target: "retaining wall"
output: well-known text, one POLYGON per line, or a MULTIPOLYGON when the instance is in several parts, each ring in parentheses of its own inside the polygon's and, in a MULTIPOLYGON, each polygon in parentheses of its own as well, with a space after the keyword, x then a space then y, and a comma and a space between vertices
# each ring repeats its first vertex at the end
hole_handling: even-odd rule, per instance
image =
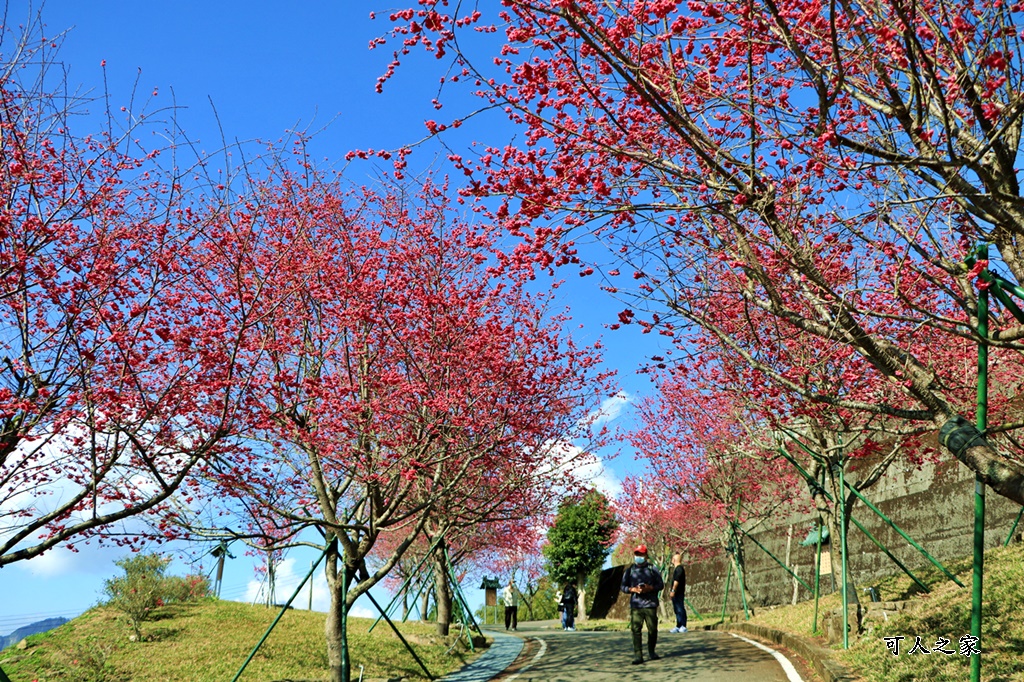
MULTIPOLYGON (((919 469, 907 464, 893 464, 883 479, 864 492, 866 497, 933 556, 944 562, 971 556, 973 543, 974 473, 958 461, 948 461, 937 464, 925 464, 919 469)), ((794 597, 794 579, 769 556, 748 539, 744 539, 747 588, 755 607, 791 603, 794 597)), ((785 519, 772 529, 751 534, 754 538, 779 559, 785 561, 788 536, 792 527, 788 565, 812 588, 816 548, 799 546, 813 526, 816 514, 804 514, 785 519)), ((722 612, 728 564, 724 549, 715 559, 687 564, 687 600, 702 614, 722 612)), ((851 525, 848 537, 851 578, 860 590, 869 588, 873 582, 901 570, 858 529, 851 525)), ((903 563, 913 571, 931 564, 864 504, 857 502, 853 515, 903 563)), ((989 490, 986 496, 986 548, 1002 545, 1021 507, 989 490)), ((624 600, 599 590, 600 615, 620 618, 625 611, 624 600)), ((726 611, 742 611, 742 603, 736 578, 733 574, 726 611)), ((831 574, 822 573, 820 593, 828 594, 833 591, 831 574)), ((811 598, 814 594, 800 585, 796 589, 797 601, 811 598)), ((1020 542, 1024 524, 1023 520, 1015 532, 1014 541, 1020 542)), ((608 585, 615 584, 612 575, 601 575, 608 585)), ((863 593, 862 601, 870 601, 869 594, 863 593)), ((836 549, 831 556, 838 561, 839 553, 836 549)))

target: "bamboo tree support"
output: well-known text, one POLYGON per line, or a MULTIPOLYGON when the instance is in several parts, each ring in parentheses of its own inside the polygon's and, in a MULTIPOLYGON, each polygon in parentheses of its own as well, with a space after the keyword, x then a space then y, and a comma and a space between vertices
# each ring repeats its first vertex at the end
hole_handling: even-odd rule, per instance
MULTIPOLYGON (((841 536, 842 603, 843 625, 843 646, 845 650, 849 648, 848 589, 847 558, 847 538, 845 518, 845 497, 835 504, 840 514, 839 525, 841 536)), ((845 462, 841 462, 838 466, 839 474, 840 491, 845 491, 844 482, 844 476, 845 462)))
POLYGON ((234 677, 232 682, 236 682, 240 677, 257 652, 269 637, 274 628, 283 616, 292 603, 297 597, 307 581, 311 578, 316 568, 331 549, 336 541, 332 541, 324 550, 318 559, 311 567, 309 571, 293 593, 291 597, 284 606, 251 652, 234 677))
MULTIPOLYGON (((953 574, 937 559, 930 554, 908 534, 887 516, 857 489, 844 481, 844 486, 890 527, 902 537, 934 566, 938 569, 953 582, 959 586, 964 587, 963 583, 953 574)), ((778 452, 790 462, 808 480, 816 483, 784 449, 777 448, 778 452)), ((782 430, 799 446, 813 456, 818 455, 787 430, 782 430)), ((822 493, 829 501, 833 501, 831 495, 822 489, 822 493)))
POLYGON ((727 562, 728 568, 725 589, 725 595, 723 603, 721 618, 719 622, 722 623, 725 621, 725 613, 726 615, 728 597, 730 585, 730 581, 733 568, 732 560, 727 562))
POLYGON ((740 531, 743 535, 752 541, 763 551, 784 569, 807 590, 811 591, 812 588, 784 563, 773 554, 752 536, 741 528, 740 531))
POLYGON ((814 591, 814 598, 815 602, 814 611, 814 618, 812 630, 812 634, 816 634, 818 630, 818 616, 820 581, 821 551, 823 523, 823 519, 819 515, 817 531, 814 591))
POLYGON ((1004 543, 1004 547, 1009 545, 1012 539, 1014 533, 1021 519, 1022 515, 1024 515, 1024 507, 1023 505, 1016 518, 1004 543))
MULTIPOLYGON (((974 509, 974 554, 972 584, 971 634, 979 644, 976 654, 971 654, 970 669, 970 682, 980 682, 981 666, 980 642, 981 638, 983 585, 985 512, 985 486, 980 476, 976 475, 975 482, 974 509)), ((977 375, 976 425, 979 432, 983 434, 987 431, 988 385, 988 320, 989 310, 988 287, 980 289, 978 296, 978 332, 979 339, 977 365, 977 375)), ((988 260, 988 246, 978 246, 978 258, 988 260)))

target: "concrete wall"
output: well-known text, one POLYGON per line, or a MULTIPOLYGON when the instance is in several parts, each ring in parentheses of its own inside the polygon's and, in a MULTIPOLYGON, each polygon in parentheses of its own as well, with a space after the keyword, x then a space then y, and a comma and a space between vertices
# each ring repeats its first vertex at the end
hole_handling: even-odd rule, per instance
MULTIPOLYGON (((865 492, 865 496, 932 555, 957 572, 949 563, 971 556, 973 539, 974 474, 957 460, 926 465, 919 469, 910 465, 893 465, 882 480, 865 492)), ((794 595, 794 579, 748 538, 744 542, 747 571, 747 588, 752 597, 754 607, 790 603, 794 595)), ((815 515, 805 514, 782 520, 777 527, 751 535, 780 560, 785 560, 788 529, 793 526, 789 565, 812 588, 816 547, 800 547, 798 543, 806 538, 814 523, 815 515)), ((724 551, 711 560, 687 564, 687 600, 703 615, 722 612, 729 558, 724 551)), ((862 590, 881 578, 901 570, 859 530, 851 525, 848 537, 851 579, 862 590)), ((905 565, 915 572, 931 564, 881 519, 862 503, 858 502, 853 511, 854 516, 905 565)), ((988 490, 986 497, 986 548, 1002 545, 1021 507, 988 490)), ((726 611, 732 612, 743 610, 736 577, 732 575, 726 611)), ((823 573, 821 577, 821 594, 832 592, 831 576, 823 573)), ((621 605, 613 602, 602 606, 609 616, 620 615, 621 605)), ((798 600, 810 599, 813 595, 801 586, 797 591, 798 600)), ((1015 532, 1015 541, 1020 542, 1024 524, 1023 520, 1015 532)), ((838 550, 831 554, 838 561, 838 550)), ((861 600, 871 601, 866 593, 861 600)))

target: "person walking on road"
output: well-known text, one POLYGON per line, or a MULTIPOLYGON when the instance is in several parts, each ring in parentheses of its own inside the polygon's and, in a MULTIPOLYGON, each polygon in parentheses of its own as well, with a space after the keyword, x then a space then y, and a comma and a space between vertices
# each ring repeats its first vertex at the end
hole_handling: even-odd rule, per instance
POLYGON ((658 619, 658 595, 664 587, 664 581, 659 571, 648 563, 646 545, 638 545, 634 551, 634 564, 625 568, 621 585, 621 592, 630 594, 630 625, 634 654, 632 665, 645 663, 642 652, 642 628, 646 622, 648 636, 648 655, 650 660, 657 660, 661 657, 656 654, 658 619))
POLYGON ((505 630, 517 631, 518 592, 513 579, 510 579, 507 586, 503 589, 502 596, 502 600, 505 607, 505 630))
POLYGON ((578 592, 576 586, 570 581, 565 583, 561 597, 559 602, 558 609, 561 613, 561 617, 563 630, 571 631, 575 631, 574 622, 578 599, 578 592))
POLYGON ((683 633, 687 632, 687 614, 685 606, 685 591, 686 581, 685 570, 681 562, 681 554, 677 553, 672 556, 673 573, 671 577, 669 595, 671 599, 676 619, 676 626, 669 631, 675 633, 683 633))

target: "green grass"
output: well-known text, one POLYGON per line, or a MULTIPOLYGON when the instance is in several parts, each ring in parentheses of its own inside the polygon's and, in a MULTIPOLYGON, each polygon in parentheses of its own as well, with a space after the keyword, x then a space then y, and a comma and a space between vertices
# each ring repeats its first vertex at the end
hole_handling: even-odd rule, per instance
MULTIPOLYGON (((144 642, 130 642, 131 628, 124 619, 111 609, 97 608, 50 632, 29 637, 27 650, 11 648, 0 653, 0 665, 13 682, 55 681, 100 682, 131 680, 135 682, 212 681, 222 682, 232 679, 279 611, 235 602, 211 600, 161 608, 156 619, 143 625, 144 642)), ((324 680, 327 676, 327 660, 324 635, 325 614, 296 610, 286 613, 240 679, 245 680, 324 680)), ((364 678, 395 677, 426 679, 422 671, 391 629, 383 621, 368 634, 372 619, 349 618, 349 645, 354 677, 358 676, 362 664, 364 678)), ((434 624, 410 622, 397 625, 430 671, 436 678, 459 668, 475 656, 460 645, 448 654, 448 645, 434 634, 434 624)))
MULTIPOLYGON (((911 655, 907 653, 914 645, 916 636, 920 636, 924 646, 931 650, 940 636, 953 642, 946 649, 957 651, 959 637, 970 632, 971 598, 971 562, 970 558, 944 563, 966 587, 961 589, 933 567, 915 569, 913 573, 932 590, 926 594, 902 571, 874 584, 882 601, 910 601, 908 608, 889 617, 888 621, 870 623, 868 630, 852 640, 849 651, 833 644, 835 658, 863 677, 866 682, 908 682, 920 680, 931 682, 959 682, 969 679, 969 658, 958 653, 950 655, 938 652, 911 655), (900 642, 900 655, 894 657, 883 638, 900 635, 908 638, 900 642)), ((989 550, 985 557, 982 640, 982 679, 988 682, 1024 682, 1024 544, 989 550)), ((814 617, 814 601, 810 600, 790 606, 759 610, 750 621, 819 641, 822 646, 828 646, 824 640, 811 634, 814 617)), ((819 616, 829 610, 842 607, 839 596, 832 593, 819 601, 819 616)))

